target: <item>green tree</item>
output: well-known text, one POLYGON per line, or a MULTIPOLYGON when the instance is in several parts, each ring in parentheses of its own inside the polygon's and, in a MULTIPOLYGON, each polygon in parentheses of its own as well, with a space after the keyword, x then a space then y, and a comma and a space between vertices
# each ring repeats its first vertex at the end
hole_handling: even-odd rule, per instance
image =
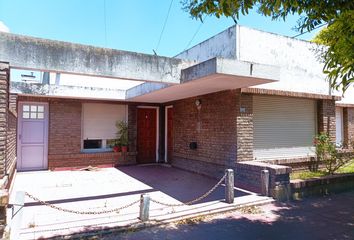
POLYGON ((300 15, 296 29, 300 32, 310 31, 318 27, 323 24, 327 24, 326 30, 322 31, 315 40, 317 43, 321 43, 328 46, 323 48, 320 55, 324 63, 324 71, 327 75, 332 87, 337 89, 341 87, 344 92, 354 81, 354 68, 353 64, 354 44, 354 0, 183 0, 183 8, 190 13, 194 17, 202 20, 204 15, 213 15, 217 17, 225 16, 233 18, 235 22, 239 19, 240 15, 247 15, 251 9, 256 9, 259 14, 270 17, 274 20, 281 19, 285 20, 287 16, 296 14, 300 15))
POLYGON ((337 89, 341 88, 343 92, 354 82, 354 11, 348 11, 343 13, 330 25, 319 33, 313 40, 316 43, 327 46, 319 49, 319 53, 325 64, 324 67, 324 71, 330 81, 333 88, 337 89))

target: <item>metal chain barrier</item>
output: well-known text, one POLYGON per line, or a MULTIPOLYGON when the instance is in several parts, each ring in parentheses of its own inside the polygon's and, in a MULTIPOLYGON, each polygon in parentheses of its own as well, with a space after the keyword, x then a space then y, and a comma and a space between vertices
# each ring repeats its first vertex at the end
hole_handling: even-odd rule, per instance
POLYGON ((123 206, 116 208, 108 210, 96 211, 85 211, 73 210, 60 207, 56 206, 45 201, 43 201, 27 192, 24 194, 33 200, 51 208, 54 209, 64 212, 77 214, 86 215, 94 215, 105 214, 109 213, 118 212, 124 209, 132 206, 140 202, 140 199, 132 202, 123 206))
POLYGON ((224 174, 224 175, 209 191, 197 198, 193 200, 187 202, 183 202, 179 204, 172 204, 166 203, 156 200, 152 198, 149 200, 156 203, 162 205, 169 207, 177 207, 186 205, 190 205, 194 203, 202 200, 208 196, 224 181, 226 177, 226 174, 224 174))
MULTIPOLYGON (((140 202, 141 200, 139 199, 123 206, 108 210, 94 211, 85 211, 73 210, 60 207, 45 201, 43 201, 27 192, 25 192, 25 195, 35 201, 40 203, 41 204, 60 211, 70 213, 85 215, 94 215, 105 214, 109 213, 118 212, 126 208, 128 208, 140 202)), ((225 179, 226 178, 226 174, 224 174, 224 176, 208 191, 199 197, 190 201, 177 204, 174 204, 166 203, 150 198, 150 201, 154 202, 161 205, 169 207, 177 207, 181 206, 190 205, 197 202, 202 200, 208 196, 213 192, 214 192, 217 187, 220 186, 225 179)))

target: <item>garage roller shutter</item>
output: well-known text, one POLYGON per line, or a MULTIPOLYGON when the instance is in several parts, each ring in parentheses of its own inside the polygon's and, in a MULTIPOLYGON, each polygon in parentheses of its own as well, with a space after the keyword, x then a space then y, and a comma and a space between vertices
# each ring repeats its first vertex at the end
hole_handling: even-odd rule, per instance
POLYGON ((273 96, 267 96, 255 95, 253 104, 254 120, 254 156, 256 159, 273 158, 285 158, 299 156, 314 155, 313 142, 313 138, 316 132, 316 101, 310 99, 292 98, 273 96))

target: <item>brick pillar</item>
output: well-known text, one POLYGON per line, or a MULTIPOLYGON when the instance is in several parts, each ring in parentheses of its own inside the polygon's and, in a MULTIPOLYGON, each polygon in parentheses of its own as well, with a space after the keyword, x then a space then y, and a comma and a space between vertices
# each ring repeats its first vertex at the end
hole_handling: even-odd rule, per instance
POLYGON ((343 130, 344 134, 343 138, 344 142, 344 145, 349 148, 354 148, 354 108, 350 108, 346 107, 344 108, 343 109, 343 130))
POLYGON ((9 71, 9 63, 1 62, 0 63, 0 178, 4 177, 4 176, 6 172, 6 147, 7 125, 7 113, 9 98, 8 96, 9 92, 9 80, 10 76, 9 71))
POLYGON ((248 94, 240 93, 239 100, 239 104, 237 104, 238 109, 237 120, 237 162, 244 161, 248 161, 253 160, 253 94, 248 94))
POLYGON ((318 106, 317 104, 318 110, 318 133, 320 133, 324 132, 329 134, 330 137, 334 142, 336 138, 336 126, 335 105, 335 100, 324 99, 318 101, 318 106))

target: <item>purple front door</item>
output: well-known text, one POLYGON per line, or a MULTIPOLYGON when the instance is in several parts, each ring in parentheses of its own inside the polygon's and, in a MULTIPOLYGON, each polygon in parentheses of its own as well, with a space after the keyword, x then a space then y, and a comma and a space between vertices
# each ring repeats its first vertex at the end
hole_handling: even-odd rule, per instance
POLYGON ((20 102, 18 105, 18 145, 17 164, 17 168, 19 171, 36 170, 40 170, 47 169, 48 165, 48 159, 47 161, 48 151, 48 103, 24 102, 20 102))

